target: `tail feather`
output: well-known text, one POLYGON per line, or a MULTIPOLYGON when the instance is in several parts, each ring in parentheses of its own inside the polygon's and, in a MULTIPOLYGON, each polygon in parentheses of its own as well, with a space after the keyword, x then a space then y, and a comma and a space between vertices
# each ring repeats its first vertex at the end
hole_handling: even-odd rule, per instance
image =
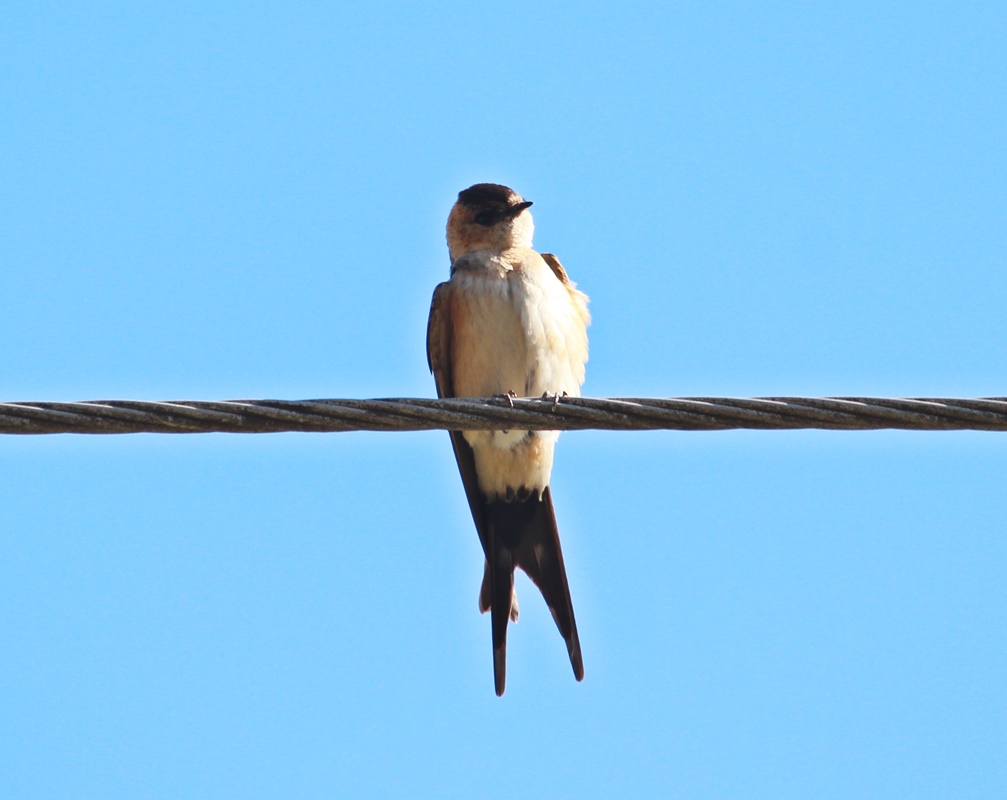
POLYGON ((494 547, 494 558, 490 569, 491 585, 491 618, 494 659, 494 676, 496 693, 499 697, 504 694, 506 678, 506 640, 513 590, 514 564, 512 554, 507 547, 494 547))
POLYGON ((515 554, 516 565, 521 567, 540 590, 566 643, 572 667, 577 681, 583 680, 584 670, 579 640, 569 587, 549 488, 545 487, 541 500, 535 504, 535 523, 528 529, 532 535, 525 540, 515 554))
POLYGON ((540 590, 566 643, 574 675, 578 681, 583 679, 584 671, 581 650, 550 492, 547 486, 540 498, 535 496, 522 500, 494 500, 487 503, 487 518, 491 551, 488 555, 487 574, 490 584, 488 593, 485 581, 480 596, 480 607, 489 599, 492 613, 495 682, 498 696, 504 692, 507 623, 512 610, 513 574, 515 567, 521 567, 540 590))
MULTIPOLYGON (((479 601, 478 605, 480 613, 485 613, 490 610, 492 603, 492 587, 489 563, 484 561, 484 574, 482 583, 480 588, 479 601)), ((510 607, 510 622, 518 622, 520 611, 516 590, 512 589, 512 593, 510 607)))

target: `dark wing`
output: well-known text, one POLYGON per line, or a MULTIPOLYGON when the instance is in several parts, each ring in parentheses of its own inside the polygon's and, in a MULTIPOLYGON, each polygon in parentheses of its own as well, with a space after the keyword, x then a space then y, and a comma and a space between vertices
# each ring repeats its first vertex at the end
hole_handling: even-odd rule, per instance
MULTIPOLYGON (((427 332, 427 355, 429 367, 434 376, 438 397, 445 398, 454 397, 452 366, 451 283, 445 282, 438 285, 433 294, 427 332)), ((485 554, 490 552, 486 512, 486 502, 479 490, 473 451, 459 431, 451 431, 450 435, 457 463, 476 528, 485 554)))

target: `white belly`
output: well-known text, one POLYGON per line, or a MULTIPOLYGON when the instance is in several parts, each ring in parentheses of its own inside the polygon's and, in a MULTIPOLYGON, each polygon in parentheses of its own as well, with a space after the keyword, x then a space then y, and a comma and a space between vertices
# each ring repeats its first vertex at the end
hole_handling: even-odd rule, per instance
MULTIPOLYGON (((476 268, 459 269, 452 278, 454 299, 452 305, 453 377, 455 396, 480 397, 513 392, 518 396, 538 396, 549 394, 579 395, 587 353, 585 324, 567 291, 536 252, 526 250, 517 264, 492 256, 476 268)), ((514 430, 505 432, 469 431, 463 434, 474 450, 481 489, 491 496, 523 487, 540 492, 548 483, 557 431, 533 432, 514 430)))

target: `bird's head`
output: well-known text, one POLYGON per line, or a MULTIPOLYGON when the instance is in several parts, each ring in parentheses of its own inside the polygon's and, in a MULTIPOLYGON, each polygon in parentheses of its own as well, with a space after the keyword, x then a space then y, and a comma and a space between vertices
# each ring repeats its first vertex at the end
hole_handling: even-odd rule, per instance
POLYGON ((474 185, 460 192, 457 200, 450 213, 447 225, 447 238, 450 256, 453 261, 466 253, 481 250, 504 250, 514 246, 531 247, 534 225, 528 208, 533 204, 508 187, 496 184, 483 183, 474 185))

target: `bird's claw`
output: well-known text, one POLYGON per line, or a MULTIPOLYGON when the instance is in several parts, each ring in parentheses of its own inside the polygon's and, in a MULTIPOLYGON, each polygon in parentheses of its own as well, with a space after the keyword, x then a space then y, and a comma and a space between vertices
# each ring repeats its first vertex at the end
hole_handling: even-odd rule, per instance
POLYGON ((552 401, 551 410, 555 411, 558 407, 561 397, 565 398, 569 396, 567 392, 563 391, 562 393, 554 392, 555 393, 544 392, 542 396, 543 399, 547 399, 551 397, 552 401))
POLYGON ((513 390, 509 390, 504 393, 493 393, 493 399, 505 400, 510 408, 514 408, 514 399, 518 396, 513 390))
MULTIPOLYGON (((514 409, 514 400, 517 396, 513 390, 509 390, 505 393, 494 393, 491 397, 495 400, 500 400, 505 401, 510 408, 514 409)), ((510 432, 508 428, 502 431, 505 435, 510 432)))

